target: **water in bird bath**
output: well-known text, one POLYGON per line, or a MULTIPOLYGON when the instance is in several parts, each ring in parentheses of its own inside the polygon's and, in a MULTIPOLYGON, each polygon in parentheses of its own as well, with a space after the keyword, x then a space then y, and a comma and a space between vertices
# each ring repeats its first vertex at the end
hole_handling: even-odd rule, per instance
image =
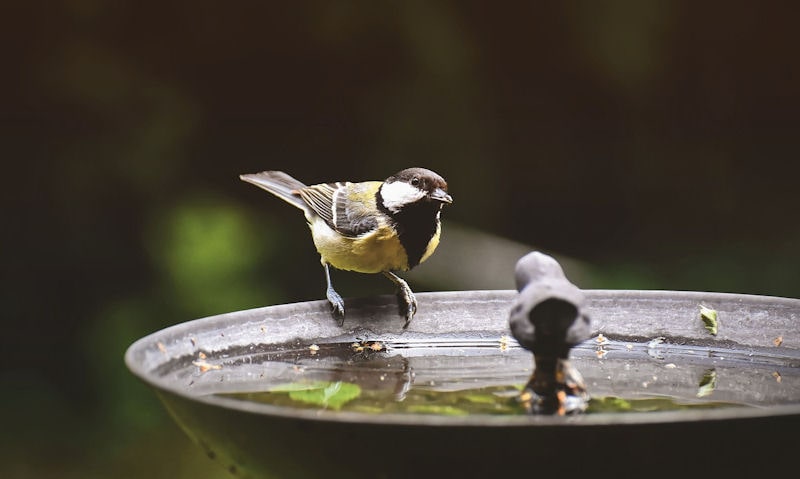
MULTIPOLYGON (((428 414, 450 416, 481 415, 523 415, 525 410, 518 400, 520 390, 530 376, 533 365, 531 355, 506 335, 494 338, 426 341, 383 341, 378 338, 362 338, 350 343, 307 344, 299 342, 229 351, 214 358, 201 358, 186 367, 181 375, 190 393, 202 396, 210 395, 230 400, 288 408, 350 412, 366 414, 428 414)), ((651 340, 612 340, 598 335, 572 350, 571 361, 582 373, 592 397, 586 414, 608 413, 631 414, 646 412, 726 408, 751 408, 800 403, 800 359, 773 354, 756 353, 748 350, 712 348, 655 338, 651 340)))

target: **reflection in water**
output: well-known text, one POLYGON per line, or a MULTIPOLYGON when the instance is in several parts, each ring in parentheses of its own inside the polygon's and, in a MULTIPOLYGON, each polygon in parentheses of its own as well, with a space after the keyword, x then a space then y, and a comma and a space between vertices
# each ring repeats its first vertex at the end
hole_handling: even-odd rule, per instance
MULTIPOLYGON (((269 351, 255 351, 240 355, 228 353, 218 364, 220 368, 202 370, 194 365, 185 367, 183 377, 190 390, 199 395, 213 395, 261 404, 294 408, 339 410, 373 414, 504 415, 525 414, 525 407, 519 400, 519 393, 530 373, 530 355, 517 346, 510 347, 502 341, 488 340, 432 344, 358 340, 353 343, 333 343, 310 346, 300 345, 269 351)), ((760 406, 797 403, 798 365, 784 364, 782 381, 776 381, 773 373, 783 360, 779 358, 756 358, 745 352, 726 351, 724 359, 704 348, 659 343, 659 359, 652 358, 652 344, 605 341, 602 347, 606 353, 601 359, 590 345, 575 348, 573 360, 581 370, 593 394, 586 413, 629 413, 706 408, 760 406)))

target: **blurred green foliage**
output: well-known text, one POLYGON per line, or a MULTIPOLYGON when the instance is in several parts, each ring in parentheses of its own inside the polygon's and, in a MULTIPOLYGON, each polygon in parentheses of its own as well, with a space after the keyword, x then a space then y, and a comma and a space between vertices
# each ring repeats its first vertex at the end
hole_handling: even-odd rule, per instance
POLYGON ((268 220, 250 215, 236 205, 216 196, 190 197, 170 211, 166 211, 148 231, 147 246, 155 266, 165 281, 159 292, 187 315, 197 316, 248 308, 279 301, 283 295, 278 278, 261 276, 259 266, 280 252, 275 251, 276 242, 272 240, 268 220))
MULTIPOLYGON (((792 16, 781 5, 678 1, 534 2, 510 6, 479 2, 422 2, 301 1, 288 4, 66 0, 51 2, 16 2, 3 8, 6 21, 0 146, 4 160, 2 273, 4 315, 0 476, 15 478, 127 477, 174 478, 228 477, 185 438, 148 390, 128 373, 121 359, 126 347, 140 336, 173 324, 226 311, 323 297, 323 276, 300 213, 237 179, 240 173, 282 168, 305 182, 379 179, 411 164, 430 167, 447 178, 456 203, 444 213, 443 250, 452 247, 460 256, 437 255, 410 276, 415 290, 511 286, 511 276, 482 276, 495 252, 536 247, 578 259, 582 287, 716 290, 800 297, 800 223, 795 221, 800 93, 792 16), (448 237, 447 224, 466 226, 465 233, 448 237)), ((390 283, 373 277, 334 272, 334 281, 345 296, 390 293, 390 283)))

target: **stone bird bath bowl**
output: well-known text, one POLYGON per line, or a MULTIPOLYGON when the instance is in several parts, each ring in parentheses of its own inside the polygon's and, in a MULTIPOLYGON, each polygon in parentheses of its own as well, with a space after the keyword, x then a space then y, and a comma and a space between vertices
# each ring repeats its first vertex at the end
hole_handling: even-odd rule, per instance
POLYGON ((457 394, 460 390, 492 390, 488 397, 505 406, 514 403, 514 385, 523 385, 531 373, 532 357, 509 337, 508 318, 515 291, 467 291, 418 294, 419 312, 404 332, 394 296, 348 300, 348 314, 343 327, 337 326, 325 301, 279 305, 219 315, 172 326, 136 341, 124 357, 130 371, 154 389, 173 418, 194 442, 235 477, 494 477, 518 473, 599 476, 663 476, 670 475, 760 477, 796 468, 796 432, 800 426, 800 300, 750 295, 692 292, 586 290, 587 310, 591 317, 592 337, 573 349, 570 357, 582 374, 591 398, 587 413, 563 416, 498 413, 460 408, 462 403, 426 406, 417 396, 457 394), (320 406, 265 401, 259 399, 298 381, 325 385, 320 406), (349 409, 333 399, 341 384, 360 384, 361 395, 380 398, 376 403, 349 409), (701 305, 717 312, 718 334, 711 335, 700 318, 701 305))

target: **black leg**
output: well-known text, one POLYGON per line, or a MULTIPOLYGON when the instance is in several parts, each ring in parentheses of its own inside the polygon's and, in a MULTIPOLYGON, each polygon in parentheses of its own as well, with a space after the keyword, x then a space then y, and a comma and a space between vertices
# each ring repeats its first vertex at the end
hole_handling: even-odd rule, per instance
POLYGON ((338 319, 339 326, 343 325, 345 309, 344 308, 344 302, 342 298, 333 288, 330 276, 329 266, 327 263, 323 263, 327 285, 326 296, 331 305, 334 316, 338 319))
POLYGON ((398 288, 398 294, 397 292, 400 308, 400 314, 403 315, 406 319, 403 329, 407 328, 410 322, 417 310, 417 302, 415 297, 407 282, 393 273, 388 271, 382 273, 393 282, 398 288))

